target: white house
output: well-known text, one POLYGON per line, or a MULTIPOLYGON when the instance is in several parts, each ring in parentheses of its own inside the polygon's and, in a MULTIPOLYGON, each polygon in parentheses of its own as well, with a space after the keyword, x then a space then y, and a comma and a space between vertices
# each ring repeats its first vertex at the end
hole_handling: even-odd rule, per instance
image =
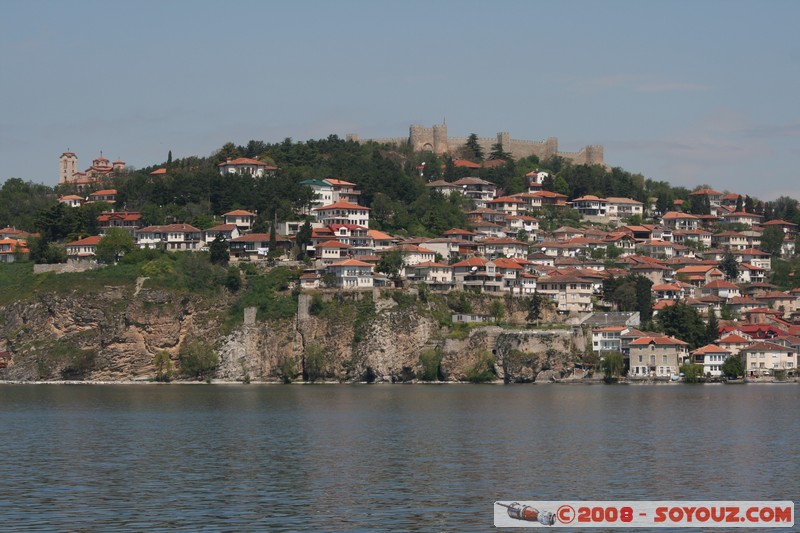
POLYGON ((66 244, 66 253, 69 258, 85 258, 94 257, 96 254, 97 246, 101 240, 101 236, 91 236, 66 244))
POLYGON ((592 330, 592 349, 594 353, 611 352, 622 352, 621 335, 629 329, 625 326, 609 326, 592 330))
POLYGON ((318 221, 324 225, 340 225, 353 224, 368 228, 369 226, 369 208, 343 201, 339 201, 322 207, 314 208, 313 210, 318 221))
POLYGON ((424 262, 418 263, 406 269, 411 275, 416 282, 423 282, 434 287, 441 286, 450 286, 453 282, 453 266, 435 262, 424 262))
POLYGON ((188 224, 169 224, 171 225, 149 226, 136 231, 136 244, 140 249, 153 248, 163 246, 165 250, 172 251, 183 251, 187 250, 194 251, 199 250, 203 244, 202 235, 201 230, 188 224))
POLYGON ((744 361, 746 375, 753 377, 764 375, 774 375, 774 371, 784 371, 789 375, 795 375, 797 370, 797 354, 793 348, 781 345, 771 342, 764 341, 755 343, 746 348, 742 349, 740 353, 744 361))
POLYGON ((579 212, 583 216, 598 216, 602 217, 606 216, 607 208, 607 200, 593 195, 588 195, 574 199, 572 203, 573 208, 579 212))
POLYGON ((716 377, 722 376, 722 366, 726 359, 732 355, 730 351, 713 344, 709 344, 691 352, 692 359, 694 363, 703 365, 703 374, 707 376, 716 377))
POLYGON ((58 202, 65 204, 70 207, 79 207, 84 203, 84 198, 80 196, 74 195, 64 195, 59 197, 58 202))
POLYGON ((203 237, 206 244, 207 245, 216 239, 217 236, 226 241, 230 241, 240 236, 238 228, 235 224, 221 224, 207 229, 203 231, 203 237))
POLYGON ((372 273, 373 267, 371 264, 361 261, 353 259, 348 259, 331 264, 326 267, 326 271, 335 276, 335 285, 340 288, 370 288, 374 286, 372 273))
POLYGON ((240 233, 244 233, 251 230, 255 221, 257 214, 244 210, 234 210, 223 214, 223 219, 225 224, 235 224, 239 230, 240 233))
POLYGON ((615 197, 610 197, 606 198, 607 205, 606 211, 607 217, 619 220, 630 218, 634 216, 643 216, 643 203, 629 198, 615 197))
POLYGON ((234 159, 228 158, 225 162, 218 164, 220 175, 235 174, 247 174, 254 177, 262 177, 276 171, 277 167, 271 166, 261 161, 255 159, 243 158, 234 159))

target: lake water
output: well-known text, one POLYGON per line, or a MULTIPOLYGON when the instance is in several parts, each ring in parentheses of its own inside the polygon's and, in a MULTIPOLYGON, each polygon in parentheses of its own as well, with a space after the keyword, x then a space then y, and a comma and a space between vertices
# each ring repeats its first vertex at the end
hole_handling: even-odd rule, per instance
POLYGON ((172 385, 0 385, 0 528, 5 531, 211 530, 216 531, 487 531, 493 529, 493 501, 506 500, 800 500, 800 434, 798 430, 800 389, 797 384, 731 385, 514 385, 172 385))

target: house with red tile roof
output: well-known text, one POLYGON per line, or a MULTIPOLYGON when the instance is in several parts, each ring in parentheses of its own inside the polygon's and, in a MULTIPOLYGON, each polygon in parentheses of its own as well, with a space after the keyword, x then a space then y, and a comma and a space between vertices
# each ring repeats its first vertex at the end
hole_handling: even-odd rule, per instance
POLYGON ((142 227, 142 216, 140 212, 126 211, 112 211, 108 212, 102 212, 97 217, 98 224, 101 235, 105 235, 106 231, 111 228, 120 228, 124 229, 134 236, 136 230, 142 227))
POLYGON ((530 193, 539 198, 542 206, 567 207, 567 197, 568 196, 550 191, 543 190, 532 193, 530 193))
POLYGON ((723 223, 728 225, 735 224, 740 224, 750 226, 755 226, 761 223, 763 216, 758 214, 739 211, 741 212, 726 213, 722 215, 723 223))
POLYGON ((223 214, 223 218, 224 224, 232 224, 236 225, 240 233, 245 233, 252 230, 257 214, 246 210, 238 209, 223 214))
POLYGON ((81 207, 81 206, 85 200, 84 197, 76 195, 63 195, 58 198, 58 202, 65 204, 70 207, 81 207))
POLYGON ((117 189, 103 189, 94 192, 89 195, 89 202, 97 202, 101 201, 104 202, 113 203, 116 201, 117 189))
POLYGON ((724 280, 724 273, 716 267, 711 265, 694 265, 684 267, 677 270, 675 274, 679 279, 695 286, 699 288, 715 280, 724 280))
POLYGON ((459 193, 463 191, 462 187, 458 186, 451 182, 448 182, 444 180, 437 180, 426 183, 426 186, 437 192, 446 196, 449 196, 454 193, 458 192, 459 193))
POLYGON ((691 352, 692 363, 703 365, 703 374, 708 377, 722 377, 722 366, 727 358, 732 355, 730 351, 714 344, 708 344, 691 352))
POLYGON ((240 236, 239 228, 236 224, 230 223, 232 224, 220 224, 207 229, 203 231, 203 239, 206 245, 206 246, 219 237, 225 241, 229 241, 240 236))
POLYGON ((741 296, 741 293, 739 287, 733 283, 720 279, 716 279, 706 284, 701 287, 701 295, 706 296, 710 295, 717 296, 726 300, 741 296))
POLYGON ((798 362, 797 353, 792 347, 780 345, 774 342, 766 341, 754 343, 747 347, 741 350, 740 354, 744 363, 746 375, 752 377, 756 377, 773 375, 779 371, 786 372, 787 376, 795 376, 797 372, 797 366, 798 362))
POLYGON ((0 239, 0 263, 11 263, 15 262, 20 254, 27 256, 29 253, 26 240, 5 237, 0 239))
POLYGON ((642 217, 644 214, 642 202, 630 198, 618 197, 606 197, 607 208, 606 213, 609 218, 613 220, 622 220, 637 216, 642 217))
POLYGON ((592 299, 594 292, 594 281, 580 275, 550 275, 540 278, 537 282, 537 290, 539 294, 552 300, 555 304, 557 311, 562 314, 571 312, 580 313, 590 312, 593 306, 592 299))
POLYGON ((339 288, 350 289, 372 288, 374 286, 373 269, 372 264, 354 259, 347 259, 327 265, 325 269, 328 273, 333 274, 335 281, 335 286, 339 288))
POLYGON ((528 254, 528 244, 513 238, 496 238, 488 237, 478 243, 478 252, 489 258, 495 258, 502 256, 509 258, 515 258, 526 259, 528 254))
POLYGON ((780 219, 776 219, 761 223, 762 228, 773 227, 778 227, 782 229, 786 234, 792 236, 796 236, 798 232, 798 226, 797 224, 780 219))
POLYGON ((137 230, 135 235, 137 247, 141 249, 156 248, 162 248, 167 251, 199 251, 204 244, 201 230, 188 224, 177 223, 177 224, 162 225, 150 226, 137 230))
POLYGON ((246 174, 255 177, 261 177, 273 174, 278 168, 258 160, 242 157, 237 159, 227 158, 226 161, 218 164, 220 175, 224 176, 228 174, 246 174))
POLYGON ((629 330, 629 326, 606 326, 592 329, 592 350, 594 353, 601 354, 604 352, 618 352, 622 353, 621 335, 629 330))
POLYGON ((738 356, 741 350, 752 344, 752 340, 749 336, 747 337, 735 332, 724 334, 715 344, 719 346, 719 347, 728 351, 733 355, 738 356))
POLYGON ((664 226, 673 230, 698 230, 700 225, 700 220, 697 216, 680 212, 670 211, 663 215, 661 221, 664 226))
POLYGON ((572 207, 580 213, 584 217, 605 217, 607 210, 607 200, 593 195, 587 195, 574 199, 572 202, 572 207))
POLYGON ((496 196, 497 186, 491 182, 475 177, 466 177, 455 181, 453 185, 461 188, 462 195, 473 200, 476 206, 480 208, 486 207, 488 202, 496 196))
POLYGON ((434 289, 448 289, 452 287, 453 283, 453 267, 444 263, 432 262, 422 262, 406 268, 407 276, 410 280, 423 283, 434 289))
POLYGON ((688 343, 669 336, 654 336, 652 337, 641 337, 631 341, 629 345, 630 355, 630 370, 629 375, 635 378, 650 377, 666 378, 678 374, 678 368, 689 358, 688 343))
POLYGON ((318 221, 325 226, 341 224, 353 224, 368 228, 369 226, 369 215, 370 209, 356 204, 342 201, 339 201, 322 207, 314 208, 313 210, 318 221))
POLYGON ((492 199, 486 202, 488 208, 500 211, 504 213, 508 216, 515 216, 524 213, 526 209, 525 202, 521 199, 509 196, 503 196, 492 199))
POLYGON ((754 266, 762 268, 768 272, 771 270, 771 263, 770 254, 757 249, 750 248, 748 249, 732 252, 737 261, 741 263, 748 263, 754 266))
POLYGON ((319 243, 314 247, 315 257, 320 261, 323 266, 327 266, 336 263, 353 256, 352 250, 352 246, 337 240, 329 240, 319 243))
POLYGON ((68 258, 73 259, 94 258, 96 255, 97 246, 102 238, 101 236, 91 236, 66 244, 66 253, 68 258))

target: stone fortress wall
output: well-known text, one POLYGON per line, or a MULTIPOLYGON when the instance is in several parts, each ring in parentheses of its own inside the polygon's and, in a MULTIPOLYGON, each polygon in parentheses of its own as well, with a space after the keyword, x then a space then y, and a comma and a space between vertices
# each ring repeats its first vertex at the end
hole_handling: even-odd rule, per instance
MULTIPOLYGON (((602 145, 587 145, 577 152, 562 152, 558 150, 558 139, 552 136, 544 141, 535 141, 512 139, 508 132, 499 132, 495 138, 478 138, 479 143, 485 154, 490 153, 493 144, 501 143, 505 151, 511 153, 514 158, 518 159, 534 155, 541 160, 545 160, 553 156, 558 156, 568 160, 575 164, 604 165, 604 149, 602 145)), ((417 151, 430 151, 438 155, 452 153, 467 142, 467 137, 448 137, 446 124, 438 124, 430 128, 419 125, 410 125, 409 138, 385 138, 361 139, 355 134, 348 134, 346 138, 357 142, 372 141, 380 143, 409 144, 417 151)))

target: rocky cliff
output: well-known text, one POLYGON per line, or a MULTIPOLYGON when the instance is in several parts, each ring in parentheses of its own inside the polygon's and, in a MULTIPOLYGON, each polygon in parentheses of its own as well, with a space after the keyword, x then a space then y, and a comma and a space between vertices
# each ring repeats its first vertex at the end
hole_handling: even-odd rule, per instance
POLYGON ((159 366, 156 355, 166 353, 175 378, 180 378, 182 349, 196 341, 212 347, 218 359, 209 377, 224 380, 280 381, 403 382, 415 380, 528 382, 550 380, 568 375, 576 353, 583 351, 582 339, 569 329, 552 331, 506 329, 494 326, 452 328, 436 319, 431 304, 411 298, 394 298, 375 292, 328 295, 309 313, 310 295, 300 295, 299 312, 294 319, 257 320, 255 310, 243 317, 231 317, 230 302, 224 291, 212 297, 143 288, 141 282, 135 287, 109 287, 97 293, 48 294, 0 308, 4 320, 0 332, 0 349, 12 353, 11 365, 0 370, 1 379, 29 381, 60 380, 90 380, 115 381, 152 379, 166 368, 162 360, 159 366))

